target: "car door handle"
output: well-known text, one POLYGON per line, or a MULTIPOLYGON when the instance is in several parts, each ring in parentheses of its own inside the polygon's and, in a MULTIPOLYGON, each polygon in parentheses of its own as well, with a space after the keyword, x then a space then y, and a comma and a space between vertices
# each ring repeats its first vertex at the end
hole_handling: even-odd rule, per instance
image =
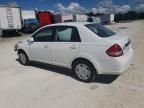
POLYGON ((44 48, 48 48, 48 46, 46 45, 44 45, 44 48))
POLYGON ((70 46, 70 49, 76 49, 76 47, 74 46, 70 46))

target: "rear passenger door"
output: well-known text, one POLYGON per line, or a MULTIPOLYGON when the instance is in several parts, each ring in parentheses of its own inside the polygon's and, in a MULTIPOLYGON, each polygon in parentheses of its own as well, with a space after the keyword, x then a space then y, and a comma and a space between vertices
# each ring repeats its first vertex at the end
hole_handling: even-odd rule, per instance
POLYGON ((55 64, 61 66, 70 67, 71 63, 71 59, 72 61, 73 59, 77 54, 79 50, 79 46, 81 42, 81 41, 78 31, 76 27, 66 26, 59 26, 55 27, 55 42, 52 43, 51 48, 51 55, 53 64, 55 64))

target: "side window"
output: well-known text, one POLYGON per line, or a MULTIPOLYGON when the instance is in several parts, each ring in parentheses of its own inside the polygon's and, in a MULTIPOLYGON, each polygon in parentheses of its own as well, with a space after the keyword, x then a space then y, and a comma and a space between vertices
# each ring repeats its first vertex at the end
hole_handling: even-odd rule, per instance
POLYGON ((73 27, 65 26, 60 26, 56 27, 56 41, 61 42, 80 42, 80 38, 79 35, 77 28, 73 27))
POLYGON ((42 29, 36 33, 33 37, 35 42, 51 42, 52 41, 53 33, 53 29, 51 28, 46 28, 42 29))

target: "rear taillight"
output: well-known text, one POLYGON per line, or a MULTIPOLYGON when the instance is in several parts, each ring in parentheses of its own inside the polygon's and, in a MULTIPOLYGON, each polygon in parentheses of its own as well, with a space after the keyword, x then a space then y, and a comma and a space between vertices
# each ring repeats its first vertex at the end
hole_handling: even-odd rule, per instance
POLYGON ((123 55, 123 51, 121 47, 117 44, 114 44, 113 46, 109 48, 106 52, 109 56, 114 57, 118 57, 123 55))

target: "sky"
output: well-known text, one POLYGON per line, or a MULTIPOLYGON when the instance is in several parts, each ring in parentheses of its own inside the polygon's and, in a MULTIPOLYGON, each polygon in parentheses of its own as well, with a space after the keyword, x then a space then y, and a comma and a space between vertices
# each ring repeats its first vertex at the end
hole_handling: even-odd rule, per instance
POLYGON ((131 10, 135 10, 144 11, 144 0, 112 0, 112 3, 107 3, 106 0, 0 0, 0 4, 18 4, 22 9, 26 10, 38 8, 36 9, 41 10, 48 10, 56 12, 59 11, 77 11, 84 11, 103 12, 107 11, 107 7, 105 6, 112 5, 115 11, 118 12, 125 12, 131 10))

